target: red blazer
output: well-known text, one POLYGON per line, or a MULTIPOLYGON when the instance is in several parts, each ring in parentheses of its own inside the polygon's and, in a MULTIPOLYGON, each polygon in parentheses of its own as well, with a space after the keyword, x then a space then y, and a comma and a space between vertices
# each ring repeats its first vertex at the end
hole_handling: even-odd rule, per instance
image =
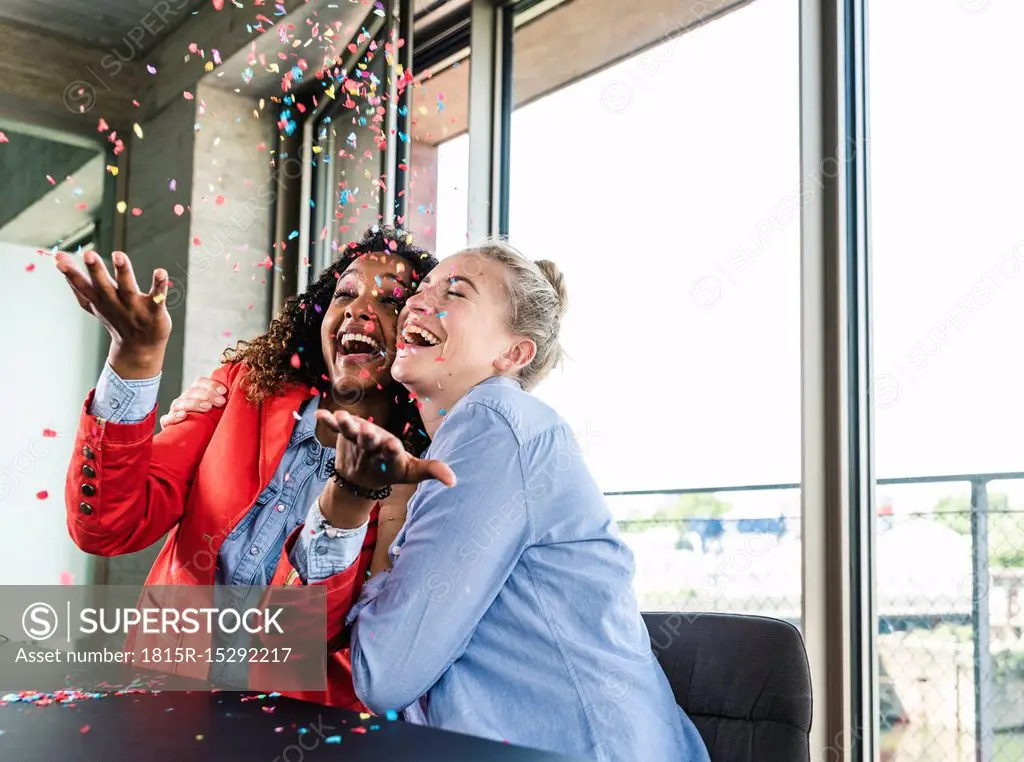
MULTIPOLYGON (((298 409, 310 395, 306 388, 294 384, 257 406, 248 401, 240 384, 246 368, 240 364, 225 364, 211 376, 228 389, 226 405, 203 414, 188 415, 185 420, 155 435, 156 410, 143 422, 132 424, 114 423, 88 415, 93 393, 85 400, 65 489, 68 531, 78 547, 89 553, 109 557, 143 550, 167 534, 166 541, 147 578, 146 585, 213 585, 218 553, 223 540, 247 513, 273 477, 290 439, 298 409)), ((374 509, 364 545, 357 562, 347 570, 318 584, 327 586, 327 640, 330 652, 326 666, 327 692, 288 693, 294 697, 364 711, 353 690, 348 649, 340 649, 346 614, 355 602, 369 568, 375 542, 378 507, 374 509)), ((286 554, 302 526, 287 541, 271 584, 301 584, 286 554)), ((209 674, 205 664, 174 665, 177 674, 203 679, 209 674)), ((160 646, 175 645, 161 640, 160 646)))

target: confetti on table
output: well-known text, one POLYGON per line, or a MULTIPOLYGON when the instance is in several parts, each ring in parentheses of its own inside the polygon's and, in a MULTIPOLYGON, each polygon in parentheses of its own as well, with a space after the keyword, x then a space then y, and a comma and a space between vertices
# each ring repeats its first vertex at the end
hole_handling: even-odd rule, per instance
POLYGON ((355 727, 357 728, 352 728, 352 732, 356 733, 365 734, 367 733, 367 729, 362 727, 355 727))
POLYGON ((44 500, 48 498, 48 491, 44 490, 43 490, 36 493, 36 498, 40 500, 44 500))
POLYGON ((116 206, 118 213, 123 214, 127 208, 127 204, 123 201, 119 201, 116 206))
POLYGON ((372 714, 364 712, 360 712, 359 716, 361 720, 366 720, 371 718, 372 714))
POLYGON ((204 735, 200 734, 198 734, 194 737, 197 741, 201 741, 204 740, 204 735))
POLYGON ((30 264, 26 265, 25 270, 28 272, 32 272, 35 268, 35 264, 33 263, 28 263, 30 264))
POLYGON ((9 139, 3 131, 0 131, 0 144, 9 143, 9 139))
POLYGON ((397 711, 393 710, 388 710, 385 715, 386 719, 390 721, 394 721, 398 719, 398 715, 397 711))
POLYGON ((133 130, 140 140, 144 138, 142 127, 137 123, 133 123, 133 130))
POLYGON ((221 206, 224 205, 225 201, 225 197, 222 195, 218 194, 215 198, 215 205, 221 206))
POLYGON ((149 64, 147 64, 146 69, 149 74, 156 74, 157 70, 153 65, 149 64))
POLYGON ((62 571, 59 576, 59 584, 63 586, 69 586, 73 584, 73 575, 68 571, 62 571))
POLYGON ((172 192, 176 191, 176 181, 175 179, 171 179, 168 184, 169 190, 172 192))
POLYGON ((301 362, 299 355, 296 353, 292 355, 290 362, 291 366, 296 369, 300 368, 301 362))
POLYGON ((183 205, 179 203, 174 205, 173 210, 176 215, 180 216, 184 213, 185 209, 183 205))
POLYGON ((339 744, 343 741, 340 735, 334 735, 325 738, 325 742, 328 744, 339 744))
POLYGON ((91 728, 90 729, 90 725, 86 724, 82 726, 81 725, 80 732, 81 734, 85 734, 89 732, 91 728))
POLYGON ((276 706, 263 706, 265 707, 261 707, 262 711, 266 713, 272 713, 276 710, 276 706))

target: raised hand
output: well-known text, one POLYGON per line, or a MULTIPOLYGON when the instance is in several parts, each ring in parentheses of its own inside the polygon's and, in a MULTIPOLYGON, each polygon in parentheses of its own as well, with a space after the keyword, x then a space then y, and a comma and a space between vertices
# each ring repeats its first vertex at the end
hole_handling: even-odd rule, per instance
POLYGON ((207 412, 215 407, 223 407, 227 401, 226 397, 227 389, 221 384, 208 377, 200 377, 184 392, 171 403, 168 413, 160 418, 160 424, 162 428, 166 428, 184 420, 187 413, 191 412, 200 413, 207 412))
POLYGON ((122 252, 113 252, 114 277, 110 276, 97 252, 87 251, 83 257, 87 272, 78 271, 69 255, 60 252, 56 257, 56 267, 65 277, 80 306, 100 321, 111 335, 111 347, 108 359, 117 374, 126 379, 148 378, 157 375, 161 369, 167 341, 171 331, 171 320, 165 302, 169 280, 165 269, 154 270, 150 291, 143 293, 138 287, 129 258, 122 252))
POLYGON ((335 470, 346 480, 365 489, 376 489, 395 484, 414 484, 431 479, 437 479, 447 486, 454 486, 456 482, 455 474, 448 465, 439 460, 418 458, 408 453, 398 438, 377 425, 343 411, 333 412, 318 410, 317 416, 329 429, 337 434, 335 470))

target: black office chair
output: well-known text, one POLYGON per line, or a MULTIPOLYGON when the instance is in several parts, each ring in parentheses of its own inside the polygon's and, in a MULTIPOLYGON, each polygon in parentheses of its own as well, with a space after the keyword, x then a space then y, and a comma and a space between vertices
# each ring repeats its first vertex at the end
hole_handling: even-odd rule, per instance
POLYGON ((785 622, 765 617, 718 614, 651 612, 643 615, 651 637, 652 647, 669 680, 677 703, 689 714, 705 742, 712 762, 810 762, 809 737, 812 711, 809 665, 799 630, 785 622))

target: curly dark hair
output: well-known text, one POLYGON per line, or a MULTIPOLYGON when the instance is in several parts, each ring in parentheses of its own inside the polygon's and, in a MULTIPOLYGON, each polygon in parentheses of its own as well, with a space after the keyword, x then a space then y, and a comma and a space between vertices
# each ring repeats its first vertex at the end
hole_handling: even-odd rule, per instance
MULTIPOLYGON (((330 383, 321 348, 321 324, 333 297, 338 279, 351 262, 363 254, 385 252, 400 257, 410 266, 412 284, 417 283, 437 265, 437 260, 427 251, 416 246, 410 233, 390 226, 376 225, 366 231, 361 241, 350 243, 335 262, 329 266, 305 292, 287 299, 282 310, 265 333, 249 341, 239 341, 235 347, 225 350, 222 360, 228 363, 242 363, 246 365, 245 385, 247 398, 255 404, 275 394, 288 384, 302 384, 316 390, 322 398, 330 392, 330 383), (293 357, 299 357, 298 368, 293 365, 293 357)), ((419 456, 429 443, 415 402, 401 385, 393 382, 393 408, 386 428, 401 439, 409 452, 419 456)))

